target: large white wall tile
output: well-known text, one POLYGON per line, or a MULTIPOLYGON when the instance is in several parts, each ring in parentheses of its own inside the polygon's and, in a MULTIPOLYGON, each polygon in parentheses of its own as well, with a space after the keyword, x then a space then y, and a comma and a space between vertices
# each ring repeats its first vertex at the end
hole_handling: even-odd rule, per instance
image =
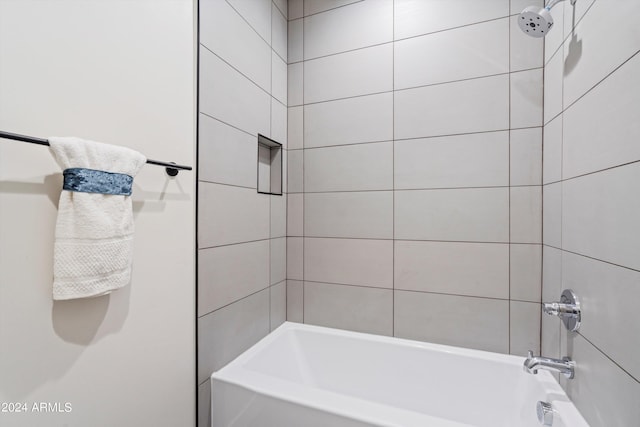
POLYGON ((270 237, 273 238, 285 237, 286 235, 287 220, 286 216, 287 212, 287 195, 283 194, 282 196, 274 195, 270 196, 271 200, 270 205, 271 211, 270 216, 271 226, 270 237))
POLYGON ((200 248, 265 239, 269 238, 270 230, 269 212, 270 212, 269 196, 257 193, 255 189, 248 189, 223 185, 203 183, 199 184, 198 242, 200 248))
MULTIPOLYGON (((201 43, 265 90, 269 92, 270 84, 270 60, 271 50, 267 41, 263 40, 260 36, 227 1, 219 0, 205 0, 200 3, 200 17, 201 21, 200 32, 201 43)), ((265 0, 258 0, 256 4, 266 3, 269 17, 271 13, 271 4, 265 0)), ((249 10, 255 9, 248 6, 246 0, 238 1, 249 10)), ((257 16, 261 11, 255 10, 257 16)))
POLYGON ((288 115, 287 124, 288 128, 287 147, 289 149, 299 149, 303 148, 304 129, 303 106, 288 107, 288 115))
POLYGON ((373 192, 319 193, 305 194, 304 206, 305 230, 305 236, 322 237, 343 237, 388 239, 393 237, 393 193, 389 191, 377 191, 373 192))
POLYGON ((268 94, 206 49, 201 47, 200 62, 200 111, 247 132, 253 134, 269 134, 270 124, 270 98, 268 94))
POLYGON ((596 0, 583 0, 579 2, 575 1, 573 5, 569 3, 565 5, 564 22, 564 37, 565 39, 570 35, 577 24, 578 24, 595 1, 596 0))
POLYGON ((392 89, 393 61, 393 52, 391 43, 379 46, 372 47, 312 60, 304 62, 304 102, 309 103, 389 91, 392 89))
POLYGON ((289 64, 301 61, 303 60, 303 19, 296 19, 288 22, 288 54, 287 59, 289 64))
POLYGON ((274 330, 286 321, 287 302, 286 295, 287 290, 285 281, 284 281, 272 286, 270 289, 270 331, 274 330))
POLYGON ((287 107, 272 97, 271 104, 271 129, 270 138, 282 144, 285 149, 288 147, 287 134, 287 107))
POLYGON ((305 148, 390 140, 393 139, 393 93, 388 93, 377 94, 307 105, 304 108, 304 119, 305 131, 304 140, 305 148))
POLYGON ((287 104, 289 107, 303 104, 303 63, 296 63, 288 65, 287 79, 288 91, 287 89, 288 102, 287 104))
POLYGON ((356 3, 363 0, 323 0, 321 1, 314 0, 310 1, 304 1, 304 16, 306 16, 330 10, 351 4, 356 3))
POLYGON ((394 288, 398 289, 484 297, 509 298, 509 244, 430 242, 395 241, 394 260, 394 288))
POLYGON ((383 335, 392 335, 393 327, 393 291, 388 289, 381 289, 310 282, 304 282, 304 323, 336 328, 383 335))
POLYGON ((561 55, 555 55, 544 68, 544 85, 543 89, 544 95, 544 109, 543 107, 544 123, 546 124, 557 115, 562 112, 563 108, 562 94, 563 88, 563 75, 564 65, 561 55))
POLYGON ((510 81, 511 87, 510 91, 511 107, 510 122, 511 120, 511 128, 518 128, 538 126, 542 126, 543 114, 543 69, 535 69, 531 70, 512 73, 510 81))
POLYGON ((510 354, 521 356, 526 356, 528 351, 532 350, 536 355, 540 354, 540 333, 541 311, 540 304, 527 302, 510 301, 510 354))
POLYGON ((526 187, 512 187, 510 191, 510 238, 511 242, 524 243, 542 243, 542 186, 528 186, 526 187))
POLYGON ((283 59, 285 63, 288 61, 288 28, 286 19, 274 4, 272 7, 272 33, 271 46, 278 56, 283 59))
POLYGON ((288 19, 291 20, 303 17, 304 13, 303 4, 303 0, 288 0, 288 19))
POLYGON ((563 167, 563 179, 615 166, 633 161, 640 160, 640 119, 640 86, 638 78, 640 74, 640 54, 636 56, 611 75, 564 112, 563 167))
POLYGON ((457 296, 405 291, 395 291, 394 303, 395 336, 402 338, 415 339, 430 342, 505 353, 509 351, 509 302, 505 300, 457 296))
POLYGON ((518 14, 525 8, 532 5, 537 6, 541 8, 544 7, 545 0, 510 0, 510 12, 513 16, 513 14, 518 14))
POLYGON ((270 239, 270 286, 284 281, 286 278, 286 237, 270 239))
POLYGON ((310 59, 393 41, 393 1, 361 1, 347 7, 342 7, 304 18, 304 59, 310 59))
POLYGON ((543 221, 544 225, 543 230, 543 243, 557 248, 561 247, 562 237, 562 182, 551 184, 543 186, 543 221))
POLYGON ((219 369, 235 358, 269 333, 269 288, 259 292, 198 319, 198 382, 204 381, 215 371, 219 369))
POLYGON ((305 192, 349 191, 382 190, 393 190, 393 142, 388 142, 375 143, 313 149, 305 150, 304 169, 304 186, 305 192))
MULTIPOLYGON (((268 44, 271 40, 271 0, 228 0, 228 2, 249 24, 268 44)), ((201 23, 201 28, 208 25, 208 23, 201 23)), ((223 3, 225 1, 216 0, 212 0, 223 3)), ((202 17, 202 9, 200 13, 202 17)), ((202 7, 202 2, 200 7, 202 7)))
MULTIPOLYGON (((510 71, 518 71, 536 68, 541 68, 543 64, 544 39, 530 37, 521 31, 517 23, 519 15, 509 17, 510 27, 510 37, 509 41, 510 49, 510 71)), ((526 0, 529 4, 526 7, 534 3, 526 0)), ((516 13, 519 13, 523 10, 521 9, 516 13)))
POLYGON ((272 52, 272 73, 271 94, 283 104, 287 103, 287 65, 275 52, 272 52))
POLYGON ((280 12, 285 18, 286 19, 288 19, 288 0, 273 0, 274 5, 278 8, 280 12))
POLYGON ((563 120, 563 115, 560 115, 544 126, 543 137, 543 183, 545 184, 558 181, 562 179, 562 170, 563 120))
POLYGON ((287 236, 303 236, 303 202, 304 194, 292 194, 287 194, 287 236))
POLYGON ((399 139, 508 129, 509 125, 509 76, 502 75, 399 91, 395 93, 395 138, 399 139))
POLYGON ((637 53, 640 46, 640 32, 637 25, 630 24, 626 25, 620 25, 631 17, 640 15, 640 2, 629 0, 617 2, 613 8, 608 2, 595 2, 576 27, 570 38, 564 45, 565 80, 563 94, 565 107, 571 104, 618 66, 637 53))
POLYGON ((255 137, 205 115, 200 115, 199 124, 199 176, 200 180, 255 188, 257 180, 256 174, 257 150, 257 141, 255 137))
POLYGON ((303 280, 303 238, 299 237, 287 237, 286 250, 287 248, 287 279, 299 280, 303 280))
POLYGON ((305 280, 311 281, 389 288, 393 288, 393 241, 389 240, 354 239, 337 239, 305 238, 305 280))
POLYGON ((303 192, 303 161, 304 155, 303 150, 289 150, 287 153, 287 162, 288 166, 287 173, 288 184, 287 188, 289 193, 299 193, 303 192))
POLYGON ((286 285, 287 289, 286 294, 286 309, 287 321, 302 323, 304 322, 303 315, 303 281, 287 280, 286 285))
POLYGON ((269 286, 270 255, 269 240, 239 244, 199 250, 198 273, 199 277, 198 296, 198 312, 201 316, 247 296, 269 286))
POLYGON ((637 197, 640 183, 640 163, 632 164, 565 181, 563 185, 562 198, 562 220, 563 248, 575 252, 631 268, 640 269, 640 221, 640 197, 637 197))
POLYGON ((538 127, 537 128, 519 129, 510 131, 510 185, 541 185, 542 181, 542 128, 538 127))
POLYGON ((475 0, 456 0, 456 2, 415 0, 395 0, 394 9, 395 22, 394 27, 396 40, 400 39, 480 22, 502 17, 509 15, 509 0, 497 0, 489 2, 479 2, 475 0))
POLYGON ((534 244, 512 244, 510 247, 510 254, 509 258, 510 266, 510 299, 534 302, 540 302, 541 297, 542 273, 542 246, 534 244))
POLYGON ((568 2, 561 2, 551 9, 551 15, 554 21, 553 27, 544 38, 545 47, 544 52, 544 59, 546 65, 554 54, 555 55, 562 56, 562 50, 561 46, 564 39, 564 18, 565 4, 568 2))
POLYGON ((394 146, 395 176, 395 189, 445 188, 460 187, 505 186, 509 184, 509 133, 505 131, 409 140, 396 142, 394 146))
POLYGON ((572 289, 580 298, 582 317, 580 333, 636 378, 640 378, 640 359, 637 352, 640 347, 640 314, 636 308, 640 297, 640 272, 628 269, 566 252, 563 252, 563 286, 572 289), (615 331, 623 331, 624 337, 620 337, 615 331))
POLYGON ((421 190, 395 191, 395 239, 496 242, 508 242, 509 236, 509 188, 482 188, 476 189, 421 190))
POLYGON ((574 380, 563 381, 565 390, 578 409, 591 426, 624 427, 633 426, 640 418, 640 383, 627 374, 608 358, 578 334, 572 341, 572 345, 567 355, 576 361, 576 372, 574 380))
MULTIPOLYGON (((563 288, 562 281, 562 250, 543 245, 543 278, 542 301, 547 302, 558 301, 563 288)), ((542 331, 541 336, 541 353, 548 357, 560 358, 560 327, 565 328, 557 318, 546 315, 542 317, 541 327, 542 331)))
POLYGON ((400 89, 504 73, 509 72, 509 27, 508 18, 501 19, 399 41, 394 44, 394 70, 395 90, 400 89))

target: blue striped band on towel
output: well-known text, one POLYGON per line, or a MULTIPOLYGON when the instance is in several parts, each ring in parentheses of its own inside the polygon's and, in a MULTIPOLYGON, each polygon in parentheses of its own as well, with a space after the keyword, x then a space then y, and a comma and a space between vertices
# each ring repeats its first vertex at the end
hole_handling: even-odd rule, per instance
POLYGON ((78 192, 95 193, 111 195, 124 195, 128 196, 132 194, 132 189, 133 177, 125 174, 107 172, 98 170, 79 168, 71 168, 63 170, 64 179, 63 190, 73 191, 78 192))

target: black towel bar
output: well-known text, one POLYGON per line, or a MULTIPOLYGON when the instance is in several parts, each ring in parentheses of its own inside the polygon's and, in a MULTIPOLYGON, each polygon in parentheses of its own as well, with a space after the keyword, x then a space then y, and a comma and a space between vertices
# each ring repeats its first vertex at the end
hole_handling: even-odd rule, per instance
MULTIPOLYGON (((3 131, 0 131, 0 138, 4 138, 9 139, 41 145, 50 146, 49 141, 45 139, 22 135, 3 131)), ((154 165, 163 166, 166 168, 166 173, 171 176, 176 176, 180 170, 192 170, 192 166, 178 165, 171 162, 165 162, 149 159, 147 159, 146 163, 154 165)))

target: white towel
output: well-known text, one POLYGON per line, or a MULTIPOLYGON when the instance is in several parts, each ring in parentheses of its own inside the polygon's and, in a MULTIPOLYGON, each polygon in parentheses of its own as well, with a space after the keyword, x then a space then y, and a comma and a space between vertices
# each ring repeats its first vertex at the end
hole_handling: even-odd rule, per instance
MULTIPOLYGON (((124 195, 111 195, 62 190, 60 198, 55 234, 53 300, 62 300, 100 296, 127 285, 130 281, 133 250, 133 237, 134 229, 131 197, 124 195)), ((52 152, 58 163, 63 169, 74 168, 83 168, 128 175, 134 178, 146 161, 145 156, 131 149, 75 138, 50 137, 49 140, 52 152)))

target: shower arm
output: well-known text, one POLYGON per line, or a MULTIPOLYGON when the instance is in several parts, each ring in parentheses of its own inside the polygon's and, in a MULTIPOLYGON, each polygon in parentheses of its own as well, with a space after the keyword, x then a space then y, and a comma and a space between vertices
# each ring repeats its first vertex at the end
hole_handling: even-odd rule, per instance
MULTIPOLYGON (((545 9, 549 10, 549 11, 557 4, 565 0, 551 0, 545 5, 545 9)), ((576 1, 577 0, 570 0, 571 5, 574 5, 576 1)))

